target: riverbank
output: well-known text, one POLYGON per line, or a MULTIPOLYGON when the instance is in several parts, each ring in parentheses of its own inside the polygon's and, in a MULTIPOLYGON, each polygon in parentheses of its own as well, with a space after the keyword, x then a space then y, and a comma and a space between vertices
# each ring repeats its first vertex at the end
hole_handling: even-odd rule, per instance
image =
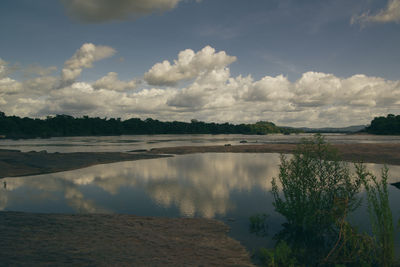
POLYGON ((199 218, 168 218, 140 217, 132 215, 116 214, 77 214, 73 215, 57 214, 38 214, 15 212, 0 212, 0 251, 1 265, 10 266, 47 266, 51 265, 64 266, 189 266, 253 266, 246 250, 239 242, 227 236, 229 228, 221 222, 215 220, 199 218))
MULTIPOLYGON (((400 165, 400 144, 367 143, 360 143, 356 144, 333 144, 331 145, 337 149, 340 156, 344 161, 355 162, 374 163, 383 164, 400 165)), ((228 145, 222 146, 191 146, 173 147, 157 148, 149 150, 153 154, 177 154, 210 153, 283 153, 288 154, 292 153, 296 150, 297 146, 296 144, 274 144, 240 145, 228 145)))
POLYGON ((46 151, 38 152, 21 152, 17 150, 0 150, 0 178, 44 174, 77 169, 99 164, 103 164, 124 161, 130 161, 144 159, 149 159, 167 157, 166 155, 155 155, 147 153, 130 153, 108 152, 89 152, 67 153, 47 153, 46 151))
MULTIPOLYGON (((218 221, 197 218, 193 219, 183 218, 170 219, 164 218, 139 217, 131 215, 115 214, 77 214, 73 215, 53 214, 39 214, 8 212, 0 212, 0 256, 5 265, 118 265, 158 266, 163 265, 251 266, 251 262, 245 248, 238 242, 226 236, 229 227, 218 221)), ((0 150, 0 177, 6 177, 37 174, 69 170, 80 168, 103 163, 156 158, 177 154, 204 153, 291 153, 297 148, 295 144, 271 144, 251 145, 204 146, 195 146, 160 148, 129 153, 66 153, 22 152, 10 150, 0 150)), ((344 160, 400 165, 400 144, 337 144, 336 147, 344 160)))
MULTIPOLYGON (((166 157, 174 155, 200 153, 284 153, 289 154, 294 152, 297 146, 296 144, 259 144, 255 145, 195 146, 181 146, 175 147, 155 148, 148 151, 144 150, 139 152, 131 153, 107 152, 90 152, 68 153, 28 152, 22 152, 15 150, 0 150, 0 178, 42 174, 77 169, 94 165, 124 161, 128 161, 166 157)), ((332 144, 338 151, 343 160, 351 162, 358 162, 383 164, 400 165, 400 144, 365 143, 363 144, 332 144)))

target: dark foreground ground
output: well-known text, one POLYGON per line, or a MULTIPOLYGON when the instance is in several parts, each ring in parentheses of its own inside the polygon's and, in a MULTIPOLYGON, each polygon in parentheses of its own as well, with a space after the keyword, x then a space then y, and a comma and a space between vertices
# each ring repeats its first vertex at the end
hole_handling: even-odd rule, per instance
POLYGON ((221 222, 208 219, 139 217, 131 215, 78 215, 44 214, 37 214, 10 212, 0 212, 0 266, 7 266, 170 266, 253 266, 245 249, 240 243, 227 236, 228 227, 221 222))

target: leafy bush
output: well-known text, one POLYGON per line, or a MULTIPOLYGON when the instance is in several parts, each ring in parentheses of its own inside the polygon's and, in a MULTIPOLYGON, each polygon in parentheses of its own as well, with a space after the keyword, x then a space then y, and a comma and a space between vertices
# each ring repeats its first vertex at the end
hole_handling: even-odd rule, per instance
POLYGON ((282 193, 275 178, 272 182, 272 191, 274 198, 273 204, 276 211, 284 216, 287 222, 283 226, 283 230, 278 233, 277 239, 286 241, 289 246, 296 252, 302 257, 301 261, 309 265, 314 265, 321 261, 323 255, 327 255, 334 244, 340 231, 340 222, 344 220, 348 213, 356 209, 360 202, 357 196, 360 190, 361 180, 351 176, 347 163, 340 161, 335 150, 330 145, 326 143, 321 135, 316 135, 313 139, 304 141, 290 160, 282 154, 279 177, 279 181, 282 187, 282 193))
POLYGON ((366 171, 363 166, 357 166, 357 172, 362 179, 367 194, 368 204, 368 210, 372 226, 373 234, 375 239, 377 252, 377 258, 380 266, 392 266, 394 259, 394 231, 392 213, 389 204, 389 195, 387 187, 388 171, 387 165, 382 169, 381 180, 378 182, 376 176, 366 171))
POLYGON ((275 248, 276 249, 271 249, 261 248, 259 252, 259 257, 262 263, 269 267, 298 267, 303 266, 297 260, 292 250, 285 241, 280 241, 275 248))
MULTIPOLYGON (((259 253, 259 257, 266 266, 366 266, 394 266, 394 231, 387 187, 388 171, 386 167, 382 170, 382 178, 379 182, 376 177, 367 171, 363 164, 356 164, 356 174, 352 175, 347 163, 340 161, 337 152, 327 143, 321 135, 315 135, 313 139, 304 141, 290 159, 282 155, 278 179, 273 179, 272 184, 273 204, 276 211, 284 216, 286 220, 281 231, 275 237, 277 244, 274 249, 268 249, 262 248, 259 253), (358 208, 361 202, 359 195, 361 186, 365 186, 369 214, 373 231, 373 236, 360 232, 347 221, 348 214, 358 208)), ((250 217, 251 231, 258 233, 267 231, 266 215, 261 214, 250 217)))

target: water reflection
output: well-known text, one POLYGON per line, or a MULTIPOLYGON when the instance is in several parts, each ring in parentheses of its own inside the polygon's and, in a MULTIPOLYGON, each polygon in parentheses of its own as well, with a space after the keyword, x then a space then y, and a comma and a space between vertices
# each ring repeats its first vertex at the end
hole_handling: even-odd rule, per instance
MULTIPOLYGON (((4 185, 0 190, 0 209, 42 212, 67 212, 88 213, 121 212, 142 215, 154 215, 179 216, 198 216, 210 218, 241 212, 246 208, 243 203, 255 198, 255 192, 262 193, 264 200, 257 208, 260 212, 272 209, 270 202, 271 179, 278 176, 279 154, 224 154, 212 153, 180 156, 168 158, 116 163, 95 166, 83 169, 53 174, 19 178, 8 178, 3 180, 4 185)), ((390 166, 390 182, 396 182, 400 175, 400 166, 390 166)), ((368 164, 368 168, 374 173, 379 175, 382 164, 368 164)))
POLYGON ((3 189, 0 195, 0 210, 18 210, 25 211, 48 212, 60 212, 58 207, 60 198, 61 196, 64 202, 70 207, 71 207, 73 212, 82 213, 104 213, 109 212, 105 209, 97 206, 93 200, 88 200, 76 185, 76 184, 63 178, 61 172, 61 176, 55 177, 51 175, 47 176, 41 176, 21 178, 16 178, 6 179, 7 187, 3 189), (54 210, 46 210, 47 206, 52 202, 56 202, 52 205, 54 210), (21 208, 14 209, 11 207, 16 206, 21 208), (29 210, 33 208, 35 210, 29 210))
MULTIPOLYGON (((223 145, 229 143, 233 145, 239 145, 244 139, 248 144, 279 143, 297 143, 301 142, 302 138, 310 138, 312 134, 285 135, 281 134, 261 135, 200 135, 140 135, 118 136, 80 137, 57 137, 45 139, 35 139, 13 140, 4 139, 0 140, 0 149, 17 149, 23 151, 37 151, 46 150, 49 152, 104 152, 109 151, 113 152, 120 151, 126 151, 144 149, 149 149, 157 147, 195 145, 223 145)), ((329 143, 400 143, 400 136, 357 135, 335 134, 323 134, 329 143)))
MULTIPOLYGON (((209 218, 224 214, 235 207, 234 200, 230 198, 232 192, 249 194, 254 188, 264 191, 269 191, 271 178, 277 175, 277 167, 279 163, 279 156, 275 154, 199 154, 193 155, 179 156, 172 158, 148 160, 100 165, 78 170, 52 174, 19 178, 9 178, 5 180, 7 187, 1 195, 1 208, 13 209, 24 206, 21 195, 27 192, 31 195, 35 195, 35 211, 40 211, 40 202, 46 202, 46 199, 40 199, 44 192, 50 193, 59 202, 64 202, 59 206, 61 210, 66 203, 75 212, 84 212, 88 213, 114 211, 110 203, 119 202, 128 195, 142 191, 156 205, 166 208, 175 207, 179 209, 179 215, 190 216, 200 216, 209 218), (104 201, 105 197, 109 201, 104 201)), ((121 203, 124 207, 131 205, 135 207, 136 203, 121 203)), ((135 213, 134 208, 128 208, 129 212, 135 213)), ((25 207, 33 205, 31 200, 25 199, 31 203, 25 207)), ((51 212, 62 212, 59 210, 55 210, 51 212)), ((148 202, 142 205, 149 206, 148 202)), ((128 201, 133 199, 128 197, 128 201)))

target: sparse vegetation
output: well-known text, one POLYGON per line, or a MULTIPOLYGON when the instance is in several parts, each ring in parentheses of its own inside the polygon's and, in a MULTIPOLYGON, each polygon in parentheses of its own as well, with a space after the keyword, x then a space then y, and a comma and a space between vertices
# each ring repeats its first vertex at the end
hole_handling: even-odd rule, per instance
POLYGON ((276 246, 274 249, 271 249, 261 248, 259 252, 259 257, 262 262, 267 263, 266 266, 271 267, 277 267, 281 266, 292 267, 301 267, 305 264, 301 264, 297 261, 296 257, 291 248, 285 241, 280 241, 276 246))
MULTIPOLYGON (((382 170, 382 178, 379 182, 376 177, 367 171, 363 164, 356 164, 356 172, 352 174, 347 163, 341 161, 336 152, 330 145, 326 143, 322 136, 317 134, 312 140, 304 140, 290 160, 282 154, 279 177, 272 181, 273 204, 276 212, 280 213, 286 220, 281 231, 274 236, 277 242, 274 249, 261 249, 259 255, 265 266, 394 266, 394 233, 392 215, 389 205, 387 185, 388 171, 386 167, 382 170), (359 193, 363 186, 366 190, 373 235, 361 232, 347 220, 349 214, 359 207, 361 200, 359 193)), ((265 225, 267 217, 258 217, 256 221, 257 225, 265 225)))
POLYGON ((381 178, 379 182, 376 176, 366 171, 362 166, 358 166, 357 171, 362 180, 366 190, 368 202, 368 210, 371 222, 376 250, 377 258, 380 266, 392 266, 394 259, 394 230, 392 214, 389 204, 389 195, 387 186, 388 172, 387 165, 382 169, 381 178))

